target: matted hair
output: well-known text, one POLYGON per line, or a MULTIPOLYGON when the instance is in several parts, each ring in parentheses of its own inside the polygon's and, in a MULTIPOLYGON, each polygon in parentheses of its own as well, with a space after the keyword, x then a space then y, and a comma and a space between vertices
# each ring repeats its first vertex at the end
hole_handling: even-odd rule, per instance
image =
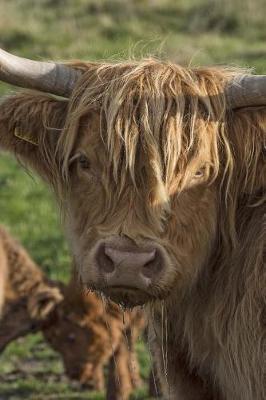
POLYGON ((262 144, 265 137, 265 114, 261 108, 231 112, 226 110, 226 100, 224 94, 224 87, 230 79, 244 70, 220 68, 200 68, 190 69, 168 62, 146 59, 148 60, 116 63, 102 63, 76 64, 76 68, 82 68, 84 73, 70 99, 66 123, 58 147, 62 175, 67 179, 69 159, 78 135, 81 121, 92 108, 99 111, 101 123, 101 135, 109 160, 108 168, 121 192, 129 178, 137 189, 140 178, 136 166, 141 156, 147 160, 153 172, 154 187, 150 196, 154 203, 165 204, 169 201, 169 193, 173 193, 177 183, 175 178, 182 175, 182 180, 179 184, 178 191, 182 191, 182 183, 186 181, 187 165, 195 155, 210 150, 211 157, 208 162, 206 172, 209 176, 209 182, 213 182, 216 178, 219 183, 221 204, 230 216, 225 235, 228 242, 236 240, 235 215, 241 192, 249 197, 249 203, 254 205, 254 194, 260 192, 260 202, 263 188, 263 198, 265 199, 265 179, 262 175, 262 144))
POLYGON ((115 64, 87 64, 87 69, 75 90, 70 100, 70 104, 66 126, 66 135, 62 136, 60 150, 64 157, 64 171, 67 176, 69 157, 79 130, 80 120, 93 108, 98 108, 101 114, 101 134, 106 145, 115 180, 120 176, 121 182, 125 181, 121 175, 128 171, 135 184, 135 166, 140 145, 146 152, 155 177, 169 186, 178 171, 182 171, 191 155, 196 152, 208 140, 212 143, 213 157, 212 174, 216 177, 219 169, 218 142, 221 141, 220 123, 223 119, 225 108, 225 100, 223 96, 223 85, 236 71, 223 71, 212 69, 191 69, 183 68, 175 64, 148 59, 141 62, 123 62, 115 64), (122 159, 124 168, 120 169, 122 159))

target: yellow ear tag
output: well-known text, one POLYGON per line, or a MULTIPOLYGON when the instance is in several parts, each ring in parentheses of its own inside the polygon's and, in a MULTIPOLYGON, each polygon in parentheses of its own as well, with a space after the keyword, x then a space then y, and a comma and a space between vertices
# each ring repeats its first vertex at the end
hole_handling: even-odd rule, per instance
POLYGON ((19 130, 20 129, 16 128, 15 129, 14 135, 18 138, 25 141, 30 143, 36 146, 38 146, 38 143, 31 133, 27 132, 27 133, 19 131, 19 130))

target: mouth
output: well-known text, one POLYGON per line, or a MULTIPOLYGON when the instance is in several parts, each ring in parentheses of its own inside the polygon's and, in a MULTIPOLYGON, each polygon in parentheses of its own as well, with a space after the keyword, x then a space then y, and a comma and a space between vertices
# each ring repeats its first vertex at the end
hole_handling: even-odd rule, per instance
POLYGON ((132 308, 136 306, 140 306, 152 300, 154 298, 150 294, 140 289, 128 286, 112 286, 101 289, 105 296, 111 300, 124 308, 132 308))

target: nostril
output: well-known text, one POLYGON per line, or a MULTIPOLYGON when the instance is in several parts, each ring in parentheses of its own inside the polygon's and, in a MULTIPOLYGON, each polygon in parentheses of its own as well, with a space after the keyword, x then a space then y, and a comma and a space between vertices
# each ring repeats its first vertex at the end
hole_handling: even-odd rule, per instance
POLYGON ((157 250, 154 252, 153 258, 146 262, 142 268, 142 273, 145 277, 152 278, 162 269, 162 259, 160 255, 157 250))
POLYGON ((103 244, 99 249, 97 255, 97 261, 99 266, 102 271, 106 273, 110 273, 114 271, 115 267, 115 266, 112 259, 110 258, 106 252, 105 246, 103 244))
POLYGON ((147 284, 146 278, 153 280, 160 273, 164 266, 163 256, 159 248, 154 248, 150 249, 130 246, 119 247, 121 248, 111 246, 109 243, 102 243, 98 248, 95 260, 100 271, 104 274, 110 274, 108 278, 113 278, 120 282, 126 279, 134 280, 136 277, 136 280, 140 279, 140 281, 144 279, 147 284))

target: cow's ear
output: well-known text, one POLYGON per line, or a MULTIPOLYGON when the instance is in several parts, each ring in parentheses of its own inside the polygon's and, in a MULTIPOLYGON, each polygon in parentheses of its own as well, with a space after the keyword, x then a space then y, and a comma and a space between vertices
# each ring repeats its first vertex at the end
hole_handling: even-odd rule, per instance
POLYGON ((50 315, 55 311, 57 307, 63 300, 63 295, 59 287, 50 287, 48 286, 41 289, 36 293, 32 296, 30 298, 28 302, 28 311, 31 318, 36 321, 43 321, 49 318, 50 315))
POLYGON ((51 169, 49 162, 55 158, 56 145, 65 123, 65 119, 67 112, 68 102, 64 100, 60 100, 54 97, 37 93, 31 92, 29 93, 23 93, 8 97, 3 99, 0 104, 0 148, 14 154, 25 164, 30 166, 46 179, 50 180, 51 169))

